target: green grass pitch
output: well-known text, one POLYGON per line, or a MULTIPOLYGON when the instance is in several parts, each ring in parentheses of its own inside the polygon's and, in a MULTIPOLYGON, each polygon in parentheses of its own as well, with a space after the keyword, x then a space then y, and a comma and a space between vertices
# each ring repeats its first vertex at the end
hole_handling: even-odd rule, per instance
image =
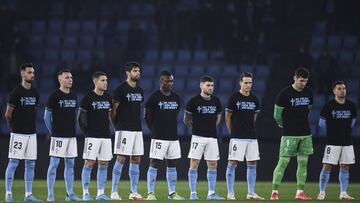
MULTIPOLYGON (((295 201, 294 197, 296 190, 296 183, 287 183, 283 182, 280 186, 279 190, 280 194, 280 199, 282 202, 286 201, 295 201)), ((46 180, 35 180, 33 187, 33 194, 46 201, 47 191, 46 180)), ((155 191, 159 201, 164 202, 168 201, 167 198, 167 185, 166 181, 156 181, 155 191)), ((338 201, 339 193, 339 183, 330 183, 327 188, 327 198, 324 202, 331 202, 338 201)), ((246 182, 235 182, 235 191, 238 202, 251 202, 246 200, 247 185, 246 182)), ((14 180, 13 189, 14 201, 22 201, 24 194, 24 180, 14 180)), ((271 182, 256 182, 256 192, 261 196, 265 197, 269 201, 271 190, 271 182)), ((65 195, 65 185, 63 180, 56 180, 55 193, 56 202, 63 202, 65 195)), ((199 181, 197 187, 199 198, 202 199, 196 202, 202 202, 202 200, 206 200, 207 190, 207 181, 199 181)), ((177 192, 188 199, 189 195, 188 181, 178 181, 177 186, 177 192)), ((305 192, 315 199, 318 192, 318 183, 306 183, 305 192)), ((120 181, 119 193, 124 200, 129 196, 129 181, 120 181)), ((356 198, 356 200, 360 200, 360 183, 350 183, 349 188, 349 194, 356 198)), ((217 193, 220 195, 225 197, 227 193, 226 182, 224 181, 218 181, 216 187, 217 193)), ((141 181, 137 191, 145 197, 147 192, 146 181, 141 181)), ((0 202, 4 201, 5 191, 4 184, 4 180, 0 180, 0 202)), ((81 181, 75 181, 74 188, 75 193, 81 196, 82 194, 81 181)), ((94 198, 96 195, 96 181, 92 180, 90 184, 90 193, 94 198)), ((110 196, 111 184, 111 180, 107 180, 106 194, 110 196)), ((313 201, 306 201, 309 202, 320 202, 315 200, 313 201)), ((191 201, 182 201, 186 203, 191 201)))

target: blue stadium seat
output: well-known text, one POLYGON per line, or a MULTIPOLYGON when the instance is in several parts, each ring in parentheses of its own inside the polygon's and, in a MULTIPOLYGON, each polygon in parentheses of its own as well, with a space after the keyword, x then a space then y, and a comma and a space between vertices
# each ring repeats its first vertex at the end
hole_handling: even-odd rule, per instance
POLYGON ((259 79, 264 79, 268 78, 270 71, 270 67, 267 65, 257 65, 256 70, 255 78, 256 80, 259 79))
POLYGON ((177 62, 183 63, 187 63, 191 61, 191 52, 188 50, 179 50, 177 53, 177 62))
MULTIPOLYGON (((55 88, 55 81, 56 81, 54 77, 55 75, 54 73, 54 76, 49 76, 41 79, 40 83, 40 87, 39 88, 41 92, 49 92, 54 90, 55 88)), ((54 71, 55 73, 57 72, 55 71, 54 71)))
POLYGON ((168 64, 159 64, 157 68, 157 73, 156 71, 155 76, 159 76, 160 72, 164 70, 166 70, 173 74, 173 73, 172 69, 173 71, 172 65, 168 64))
POLYGON ((143 4, 143 8, 142 15, 145 16, 153 16, 155 12, 155 9, 153 4, 151 3, 145 3, 143 4))
POLYGON ((174 51, 172 50, 165 50, 161 51, 161 62, 165 63, 169 63, 174 62, 175 57, 174 55, 174 51))
POLYGON ((84 49, 79 51, 78 50, 77 58, 79 62, 86 63, 91 63, 92 59, 92 52, 90 50, 84 49))
POLYGON ((329 36, 327 40, 327 47, 330 49, 335 50, 340 48, 341 46, 341 37, 337 36, 329 36))
POLYGON ((224 52, 220 50, 214 50, 210 52, 210 60, 215 61, 223 61, 224 57, 224 52))
POLYGON ((311 46, 310 44, 311 49, 313 49, 320 50, 323 46, 324 48, 325 42, 325 37, 321 35, 314 35, 313 37, 312 35, 311 46))
POLYGON ((217 77, 221 75, 222 71, 221 67, 219 65, 213 64, 209 66, 208 65, 206 72, 208 74, 216 78, 217 77))
POLYGON ((34 35, 32 35, 31 38, 30 44, 32 48, 43 48, 44 46, 44 35, 38 34, 34 35))
POLYGON ((192 77, 187 79, 186 90, 187 93, 196 93, 200 91, 200 87, 199 84, 200 86, 199 78, 196 78, 192 77))
POLYGON ((46 38, 46 47, 49 48, 57 49, 60 48, 61 42, 61 40, 60 35, 47 35, 46 38))
POLYGON ((174 80, 173 86, 173 90, 178 93, 181 93, 185 88, 185 81, 184 79, 180 79, 175 77, 174 80))
POLYGON ((44 59, 46 63, 57 63, 58 61, 58 55, 59 55, 57 50, 45 50, 44 55, 45 55, 44 59))
POLYGON ((50 20, 48 26, 48 33, 53 34, 61 34, 63 30, 63 24, 62 20, 50 20))
POLYGON ((119 87, 120 81, 121 83, 120 79, 114 78, 110 78, 112 79, 108 80, 108 85, 109 85, 108 89, 110 90, 114 90, 118 85, 119 87))
POLYGON ((147 52, 146 50, 145 57, 145 61, 148 62, 157 62, 159 59, 159 52, 156 50, 148 50, 147 52))
POLYGON ((252 90, 258 94, 263 94, 266 88, 266 80, 257 80, 253 82, 252 90))
POLYGON ((327 23, 323 21, 319 21, 315 23, 314 33, 321 34, 326 34, 327 28, 327 23))
POLYGON ((325 95, 321 94, 317 94, 314 96, 313 103, 313 108, 316 109, 321 109, 324 105, 326 101, 325 100, 325 95))
POLYGON ((79 21, 71 20, 67 20, 65 23, 65 34, 71 35, 75 35, 79 33, 80 28, 80 24, 79 21))
POLYGON ((95 44, 97 50, 103 50, 104 46, 104 39, 101 37, 96 37, 95 40, 96 41, 95 44))
MULTIPOLYGON (((182 99, 183 103, 182 101, 184 108, 185 108, 185 107, 192 97, 196 96, 198 94, 195 92, 187 92, 183 94, 182 99)), ((200 92, 200 89, 197 90, 200 92)))
POLYGON ((31 32, 34 34, 44 34, 46 30, 46 25, 45 21, 41 20, 33 20, 31 24, 32 24, 31 27, 31 32))
POLYGON ((229 80, 228 78, 223 78, 219 80, 218 86, 218 90, 216 90, 216 91, 224 93, 230 93, 234 91, 234 89, 233 80, 229 80))
POLYGON ((142 64, 141 75, 141 77, 154 77, 156 70, 156 69, 155 65, 151 64, 142 64))
POLYGON ((124 20, 120 20, 120 22, 119 20, 116 26, 117 30, 118 31, 123 33, 127 33, 130 25, 129 21, 124 20))
POLYGON ((80 39, 80 48, 87 49, 92 49, 94 46, 95 42, 93 36, 81 36, 80 39))
POLYGON ((348 49, 355 49, 357 46, 358 42, 358 38, 355 36, 353 36, 345 35, 343 40, 344 40, 343 44, 343 48, 348 49))
POLYGON ((353 54, 353 52, 351 51, 342 50, 339 54, 339 62, 342 64, 348 64, 353 63, 354 59, 353 54))
POLYGON ((78 47, 78 43, 77 38, 78 37, 70 35, 68 36, 64 36, 63 41, 63 48, 69 49, 73 49, 74 50, 78 47))
POLYGON ((253 65, 251 64, 241 64, 240 67, 240 71, 241 73, 248 72, 253 73, 253 65))
POLYGON ((63 50, 62 49, 60 58, 61 62, 64 62, 68 64, 73 64, 71 63, 75 61, 75 51, 70 49, 65 49, 67 50, 63 50))
POLYGON ((219 98, 223 109, 225 108, 232 93, 232 92, 223 93, 223 92, 216 91, 216 88, 215 91, 214 95, 218 97, 219 98))
POLYGON ((96 23, 96 21, 90 20, 86 20, 88 21, 84 21, 82 24, 82 33, 90 35, 95 34, 97 30, 96 23))
POLYGON ((189 73, 188 68, 187 66, 183 65, 175 65, 174 70, 174 77, 183 77, 188 76, 189 73))
POLYGON ((348 95, 350 92, 350 94, 359 93, 359 80, 357 79, 348 79, 350 80, 346 80, 346 87, 348 95))
POLYGON ((237 66, 235 65, 234 65, 227 64, 223 66, 223 71, 222 75, 225 76, 231 76, 240 74, 238 72, 237 66))
POLYGON ((208 61, 208 55, 207 51, 197 50, 194 53, 194 57, 193 61, 197 63, 203 63, 208 61))
POLYGON ((199 78, 200 76, 204 75, 204 67, 200 65, 192 64, 194 65, 190 65, 189 69, 190 71, 189 76, 191 77, 195 77, 199 78))
POLYGON ((151 78, 142 78, 140 81, 140 85, 146 93, 147 92, 153 92, 154 90, 153 79, 151 78))
POLYGON ((360 66, 358 64, 354 64, 350 66, 351 70, 351 77, 354 78, 359 78, 360 76, 360 66))

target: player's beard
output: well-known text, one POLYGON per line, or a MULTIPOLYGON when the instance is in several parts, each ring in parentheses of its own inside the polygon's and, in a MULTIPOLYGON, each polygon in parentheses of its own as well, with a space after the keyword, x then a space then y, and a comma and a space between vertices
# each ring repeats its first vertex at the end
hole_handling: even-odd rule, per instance
POLYGON ((129 78, 134 82, 138 82, 140 79, 140 75, 136 76, 129 78))
POLYGON ((24 81, 30 84, 32 84, 34 82, 34 78, 30 79, 24 81))

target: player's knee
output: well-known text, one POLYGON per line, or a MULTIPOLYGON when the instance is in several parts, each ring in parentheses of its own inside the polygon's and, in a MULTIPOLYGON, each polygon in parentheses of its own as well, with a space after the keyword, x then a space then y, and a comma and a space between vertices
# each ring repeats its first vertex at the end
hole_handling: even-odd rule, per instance
POLYGON ((327 171, 330 171, 332 169, 332 165, 330 164, 324 163, 323 165, 323 169, 327 171))
POLYGON ((340 164, 340 169, 344 170, 348 170, 350 167, 350 165, 346 164, 340 164))
POLYGON ((257 162, 255 161, 247 161, 247 165, 252 165, 253 166, 257 164, 257 162))
POLYGON ((103 167, 107 167, 108 165, 108 161, 98 161, 98 165, 103 167))
POLYGON ((19 160, 17 159, 10 159, 9 161, 9 165, 15 168, 18 166, 19 162, 19 160))
POLYGON ((237 163, 239 163, 235 160, 229 160, 228 163, 229 164, 233 166, 237 166, 237 163))
POLYGON ((280 165, 284 167, 285 167, 289 164, 290 160, 290 157, 280 157, 279 162, 280 165))
POLYGON ((33 160, 25 160, 25 167, 30 169, 34 169, 35 167, 35 161, 33 160))
POLYGON ((126 160, 126 156, 120 155, 117 156, 117 161, 122 164, 124 164, 126 160))
POLYGON ((91 160, 85 160, 85 161, 84 165, 90 168, 94 168, 93 167, 95 163, 95 161, 91 160))
POLYGON ((60 158, 56 157, 51 157, 50 161, 50 165, 55 166, 53 167, 58 167, 58 166, 60 162, 60 158))
POLYGON ((177 160, 175 159, 171 160, 166 160, 167 167, 176 167, 177 163, 177 160))
POLYGON ((65 158, 65 166, 69 168, 73 168, 74 166, 74 162, 75 162, 74 158, 65 158))
POLYGON ((158 168, 159 166, 160 160, 154 159, 150 159, 150 166, 154 168, 158 168))
POLYGON ((190 168, 193 169, 197 169, 199 165, 200 161, 201 160, 191 159, 190 162, 190 168))
POLYGON ((141 159, 140 156, 131 156, 131 163, 134 164, 140 164, 141 159))
POLYGON ((209 169, 217 169, 217 161, 207 161, 207 165, 209 169))

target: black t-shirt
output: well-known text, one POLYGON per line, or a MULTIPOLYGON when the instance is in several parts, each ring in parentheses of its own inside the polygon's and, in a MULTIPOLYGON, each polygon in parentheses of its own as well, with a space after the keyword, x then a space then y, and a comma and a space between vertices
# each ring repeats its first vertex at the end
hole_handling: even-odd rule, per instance
POLYGON ((250 96, 245 96, 239 92, 235 92, 230 98, 226 110, 232 113, 231 120, 231 133, 230 138, 252 139, 256 139, 254 115, 260 111, 258 98, 254 95, 250 93, 250 96))
POLYGON ((180 108, 180 96, 173 92, 169 95, 165 95, 159 90, 152 94, 145 104, 145 108, 150 111, 152 120, 151 129, 151 134, 153 139, 170 140, 178 140, 177 129, 177 118, 180 108))
POLYGON ((215 96, 211 96, 209 101, 200 96, 202 95, 198 95, 192 98, 191 98, 186 107, 186 112, 191 114, 193 123, 192 130, 192 134, 194 135, 206 137, 212 137, 217 138, 217 133, 216 125, 217 115, 222 112, 222 107, 219 99, 215 96))
POLYGON ((352 144, 351 131, 351 127, 352 119, 357 117, 357 110, 355 104, 349 100, 346 99, 344 104, 337 103, 335 99, 332 99, 324 105, 321 111, 320 116, 326 120, 327 144, 332 145, 347 146, 352 144))
POLYGON ((309 124, 309 112, 310 112, 309 108, 313 103, 313 93, 309 88, 305 87, 301 92, 297 91, 291 86, 289 86, 281 91, 278 96, 276 103, 279 107, 284 107, 282 114, 283 128, 283 136, 300 136, 311 135, 311 132, 309 124))
POLYGON ((65 93, 59 89, 56 89, 49 97, 46 105, 46 109, 52 112, 52 129, 51 136, 56 137, 76 137, 76 116, 77 98, 76 94, 72 91, 69 93, 65 93))
POLYGON ((80 105, 81 110, 86 112, 87 122, 87 128, 86 137, 103 138, 110 138, 109 119, 109 113, 112 107, 112 100, 111 95, 105 92, 103 95, 98 95, 93 91, 84 96, 80 105))
POLYGON ((143 101, 144 101, 143 96, 143 92, 142 88, 138 86, 132 87, 125 81, 120 84, 120 86, 115 89, 113 95, 115 101, 120 103, 116 111, 115 122, 114 124, 117 130, 134 131, 142 131, 141 125, 140 106, 143 101))
POLYGON ((25 89, 22 85, 18 85, 10 94, 8 105, 14 108, 13 114, 12 116, 12 120, 10 124, 11 130, 12 133, 27 134, 32 134, 36 133, 36 107, 39 102, 39 94, 37 90, 33 87, 29 89, 25 89))

